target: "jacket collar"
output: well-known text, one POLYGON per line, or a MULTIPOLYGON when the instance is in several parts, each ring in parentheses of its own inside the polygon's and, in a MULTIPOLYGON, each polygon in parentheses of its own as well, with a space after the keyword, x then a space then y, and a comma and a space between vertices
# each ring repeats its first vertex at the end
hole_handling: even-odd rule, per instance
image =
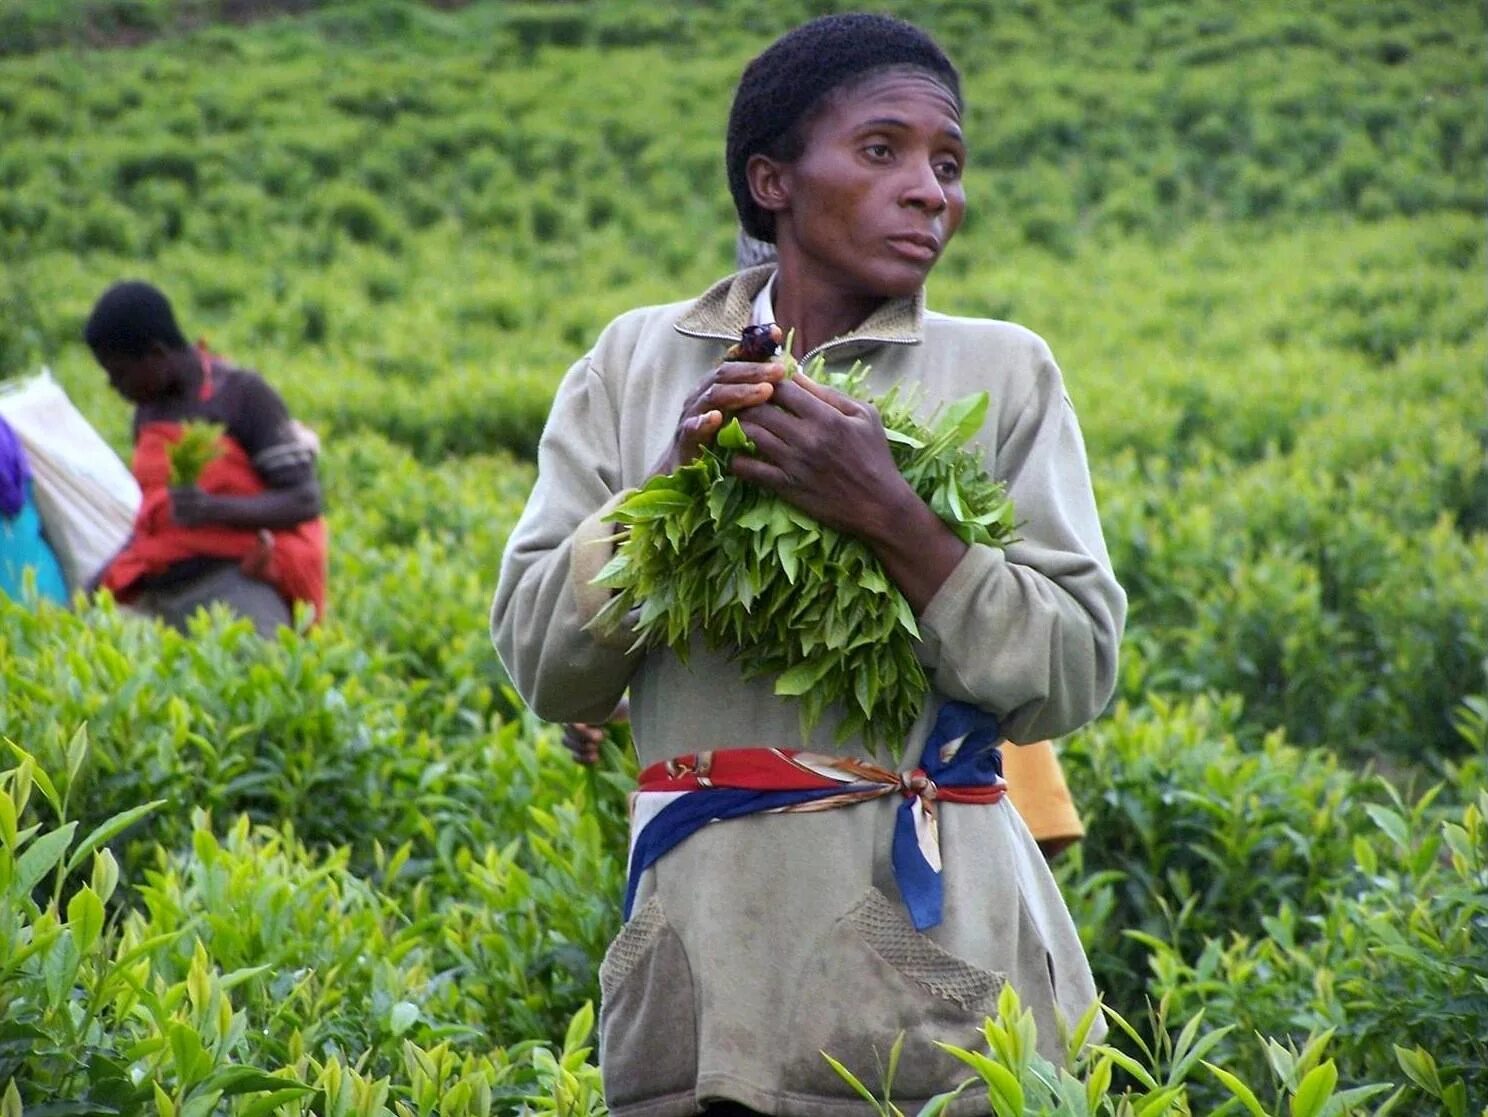
MULTIPOLYGON (((691 337, 715 339, 729 343, 737 342, 743 328, 749 324, 754 300, 776 269, 772 262, 741 271, 718 281, 698 298, 673 326, 680 333, 691 337)), ((855 351, 882 344, 916 345, 922 342, 925 310, 924 291, 922 287, 913 297, 890 300, 878 308, 858 327, 819 346, 802 358, 801 364, 818 354, 832 352, 834 356, 846 356, 855 351)))

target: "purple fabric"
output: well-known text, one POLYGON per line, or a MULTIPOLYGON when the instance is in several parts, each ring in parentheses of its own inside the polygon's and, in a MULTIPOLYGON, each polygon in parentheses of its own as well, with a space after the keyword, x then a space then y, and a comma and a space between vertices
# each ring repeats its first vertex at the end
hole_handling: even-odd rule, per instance
POLYGON ((0 417, 0 514, 8 519, 13 518, 21 511, 25 503, 30 472, 25 453, 14 431, 4 419, 0 417))

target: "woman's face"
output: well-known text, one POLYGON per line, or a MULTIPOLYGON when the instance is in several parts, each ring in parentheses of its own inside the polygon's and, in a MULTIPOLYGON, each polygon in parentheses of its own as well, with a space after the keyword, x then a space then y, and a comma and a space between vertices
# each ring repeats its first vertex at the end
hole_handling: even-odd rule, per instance
POLYGON ((965 205, 962 175, 966 154, 955 99, 942 83, 921 71, 889 71, 834 93, 807 124, 802 155, 791 163, 779 165, 782 208, 775 209, 777 240, 782 256, 794 251, 805 274, 856 297, 886 298, 911 295, 919 289, 962 221, 965 205))
POLYGON ((115 353, 95 351, 95 358, 106 373, 112 387, 129 402, 136 404, 148 403, 169 393, 173 384, 171 362, 167 351, 157 343, 142 356, 131 356, 115 353))

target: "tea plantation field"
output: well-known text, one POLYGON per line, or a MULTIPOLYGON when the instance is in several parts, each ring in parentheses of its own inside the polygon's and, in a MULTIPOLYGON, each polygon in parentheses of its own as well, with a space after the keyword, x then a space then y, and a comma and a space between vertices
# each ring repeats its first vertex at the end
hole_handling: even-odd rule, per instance
MULTIPOLYGON (((115 278, 148 277, 173 296, 188 334, 263 372, 320 436, 332 549, 330 618, 321 628, 266 644, 219 616, 184 637, 119 615, 108 602, 37 611, 0 605, 0 1115, 602 1113, 591 1038, 599 959, 618 922, 630 765, 620 729, 599 771, 580 770, 507 686, 484 627, 501 550, 533 479, 531 456, 557 379, 616 312, 693 293, 730 269, 735 226, 722 172, 722 126, 738 71, 781 28, 833 5, 823 0, 669 2, 233 3, 204 0, 0 0, 0 376, 50 369, 123 454, 129 418, 78 338, 90 302, 115 278)), ((1118 697, 1103 719, 1060 745, 1090 835, 1057 869, 1116 1024, 1054 1088, 1025 1057, 1013 1006, 991 1024, 982 1082, 1009 1114, 1488 1114, 1488 265, 1484 221, 1488 142, 1483 6, 1463 0, 1230 4, 1215 0, 924 0, 884 5, 937 31, 966 72, 970 218, 929 286, 938 309, 1018 320, 1050 340, 1083 423, 1109 546, 1132 603, 1118 697)), ((879 1095, 878 1068, 851 1067, 879 1095)))

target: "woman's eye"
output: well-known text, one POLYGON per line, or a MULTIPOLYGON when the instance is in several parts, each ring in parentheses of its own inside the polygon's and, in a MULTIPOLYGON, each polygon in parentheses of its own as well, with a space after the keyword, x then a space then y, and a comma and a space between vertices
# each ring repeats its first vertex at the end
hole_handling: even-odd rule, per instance
POLYGON ((866 146, 864 150, 870 159, 878 161, 886 160, 892 156, 891 150, 887 144, 875 143, 866 146))
POLYGON ((958 180, 961 176, 962 170, 960 163, 954 160, 944 160, 936 163, 936 171, 942 181, 951 182, 958 180))

